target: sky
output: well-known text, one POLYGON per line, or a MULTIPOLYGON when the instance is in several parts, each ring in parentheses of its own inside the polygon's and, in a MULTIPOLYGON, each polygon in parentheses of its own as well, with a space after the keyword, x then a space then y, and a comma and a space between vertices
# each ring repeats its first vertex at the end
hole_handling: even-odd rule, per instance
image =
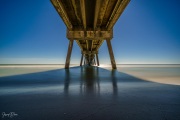
MULTIPOLYGON (((65 62, 68 46, 68 41, 66 37, 66 27, 51 3, 50 0, 0 0, 0 64, 64 64, 65 62)), ((131 1, 123 13, 114 26, 114 36, 111 42, 113 48, 115 59, 117 64, 180 64, 180 6, 180 0, 131 0, 131 1)), ((106 42, 104 42, 99 50, 99 58, 100 64, 110 64, 110 60, 106 42)), ((74 44, 71 59, 71 64, 80 64, 81 52, 77 44, 74 41, 74 44)))

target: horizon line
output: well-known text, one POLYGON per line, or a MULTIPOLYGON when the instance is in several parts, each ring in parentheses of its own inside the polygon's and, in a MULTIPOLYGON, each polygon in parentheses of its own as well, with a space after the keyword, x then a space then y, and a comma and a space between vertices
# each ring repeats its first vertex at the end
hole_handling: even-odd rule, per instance
MULTIPOLYGON (((66 65, 64 64, 0 64, 1 65, 66 65)), ((118 65, 180 65, 180 64, 115 64, 118 65)), ((72 65, 80 65, 78 64, 69 64, 72 65)), ((112 65, 110 64, 101 64, 104 65, 112 65)))

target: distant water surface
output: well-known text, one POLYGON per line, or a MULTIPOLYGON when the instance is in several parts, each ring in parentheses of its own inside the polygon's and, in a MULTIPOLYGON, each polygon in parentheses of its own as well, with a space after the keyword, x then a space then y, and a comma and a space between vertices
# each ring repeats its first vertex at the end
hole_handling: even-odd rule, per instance
MULTIPOLYGON (((165 84, 169 84, 180 85, 180 65, 140 65, 135 64, 137 65, 117 65, 117 70, 120 72, 122 72, 133 76, 139 78, 149 81, 151 81, 165 84)), ((46 71, 58 69, 64 69, 64 64, 50 65, 14 65, 10 64, 12 65, 0 65, 0 77, 8 76, 25 74, 29 73, 33 73, 46 71)), ((98 67, 104 68, 111 71, 112 70, 111 65, 103 65, 103 64, 98 67)), ((79 66, 76 64, 74 64, 70 66, 72 67, 75 66, 79 66)))
MULTIPOLYGON (((160 83, 167 84, 180 85, 180 65, 117 65, 117 70, 120 72, 126 73, 136 77, 142 79, 149 81, 160 83)), ((111 70, 111 67, 109 66, 104 66, 105 69, 111 70)))

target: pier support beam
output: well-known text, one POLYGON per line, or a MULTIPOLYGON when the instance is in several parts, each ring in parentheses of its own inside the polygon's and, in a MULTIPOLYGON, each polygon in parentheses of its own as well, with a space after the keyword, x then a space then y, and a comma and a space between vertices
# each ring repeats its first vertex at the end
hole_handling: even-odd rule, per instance
POLYGON ((116 64, 113 52, 111 44, 110 39, 106 39, 107 44, 110 57, 111 63, 113 69, 116 69, 116 64))
POLYGON ((97 53, 96 56, 97 66, 99 66, 99 62, 98 55, 97 53))
POLYGON ((73 41, 75 40, 71 39, 69 41, 69 45, 67 54, 66 58, 65 69, 68 69, 69 67, 71 54, 73 46, 73 41))
POLYGON ((84 56, 82 52, 81 60, 80 65, 81 67, 82 65, 84 56))
POLYGON ((93 65, 96 65, 96 62, 94 57, 93 61, 93 65))
POLYGON ((86 60, 84 56, 84 65, 86 65, 86 60))

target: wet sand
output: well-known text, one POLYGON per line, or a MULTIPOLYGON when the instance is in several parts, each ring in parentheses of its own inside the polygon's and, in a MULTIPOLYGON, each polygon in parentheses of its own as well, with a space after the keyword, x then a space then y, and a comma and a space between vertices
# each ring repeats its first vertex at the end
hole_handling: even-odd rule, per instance
POLYGON ((173 76, 178 79, 179 68, 173 68, 163 71, 166 69, 156 68, 118 68, 118 70, 112 70, 105 68, 83 66, 85 67, 73 67, 68 70, 62 68, 52 67, 51 68, 47 67, 18 68, 16 67, 0 68, 0 113, 7 113, 14 112, 18 115, 11 116, 12 118, 8 116, 0 116, 4 119, 12 119, 39 120, 43 119, 52 120, 180 120, 180 86, 171 84, 154 82, 145 79, 155 76, 157 78, 162 79, 165 72, 167 76, 173 76), (172 71, 171 73, 167 72, 168 70, 172 71))

